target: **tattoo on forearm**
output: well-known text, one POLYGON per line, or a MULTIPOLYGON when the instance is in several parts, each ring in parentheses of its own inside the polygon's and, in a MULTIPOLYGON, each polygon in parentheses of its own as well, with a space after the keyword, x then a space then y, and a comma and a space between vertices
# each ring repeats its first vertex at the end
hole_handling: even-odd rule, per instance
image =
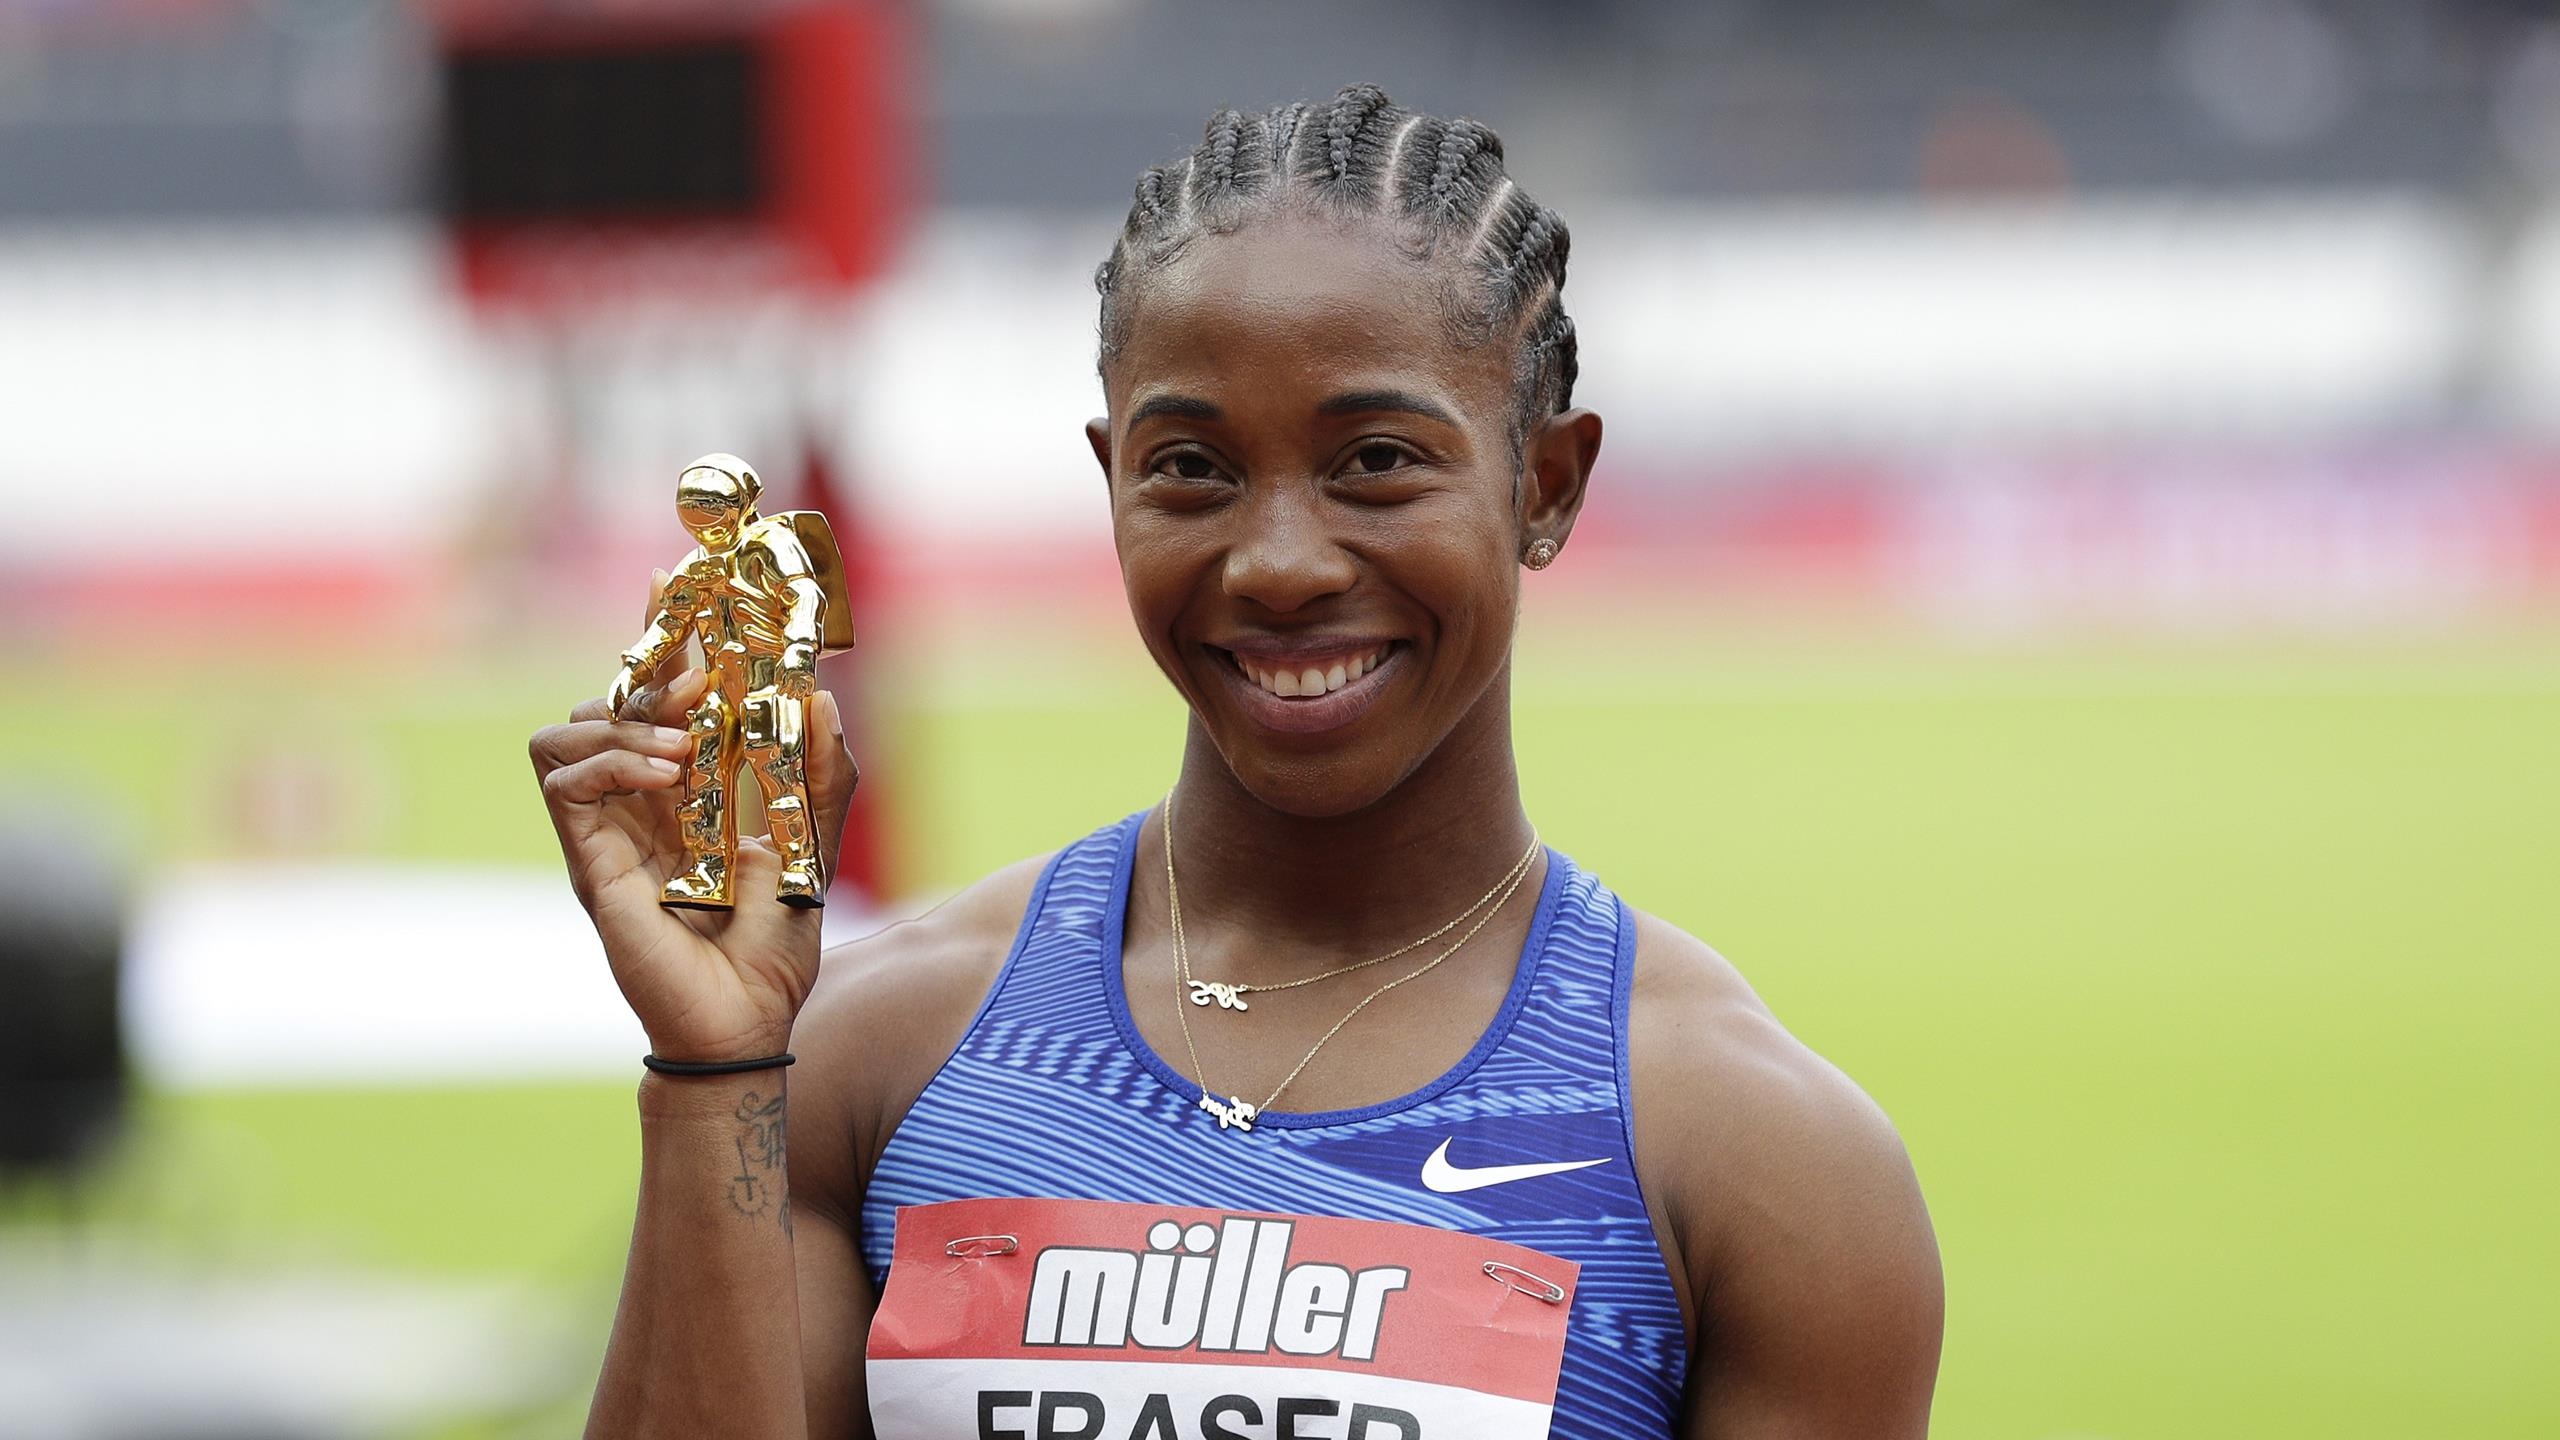
POLYGON ((738 1161, 738 1170, 730 1179, 727 1196, 734 1210, 743 1217, 752 1219, 774 1214, 787 1235, 792 1230, 788 1195, 785 1096, 779 1092, 768 1098, 750 1090, 734 1112, 738 1127, 732 1138, 738 1161))

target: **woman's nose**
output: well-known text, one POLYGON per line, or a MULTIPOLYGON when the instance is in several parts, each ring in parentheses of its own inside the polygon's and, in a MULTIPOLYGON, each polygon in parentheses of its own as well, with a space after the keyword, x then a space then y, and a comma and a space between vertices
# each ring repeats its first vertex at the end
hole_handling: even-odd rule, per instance
POLYGON ((1221 588, 1232 598, 1249 600, 1275 613, 1288 613, 1316 600, 1348 590, 1357 578, 1354 559, 1330 534, 1309 498, 1273 496, 1243 507, 1242 528, 1226 552, 1221 588))

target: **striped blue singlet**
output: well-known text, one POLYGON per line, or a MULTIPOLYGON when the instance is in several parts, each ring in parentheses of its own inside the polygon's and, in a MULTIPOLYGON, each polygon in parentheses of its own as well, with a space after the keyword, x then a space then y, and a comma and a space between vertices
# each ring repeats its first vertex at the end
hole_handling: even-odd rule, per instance
POLYGON ((1635 948, 1632 911, 1593 876, 1553 849, 1515 980, 1498 1014, 1473 1049, 1435 1082, 1400 1098, 1354 1110, 1262 1113, 1248 1137, 1224 1132, 1196 1106, 1200 1088, 1141 1040, 1129 1014, 1121 973, 1123 924, 1143 810, 1067 846, 1043 870, 1008 960, 962 1040, 891 1137, 863 1200, 860 1249, 874 1282, 886 1286, 897 1207, 984 1196, 1073 1198, 1389 1220, 1475 1233, 1571 1260, 1580 1266, 1553 1413, 1554 1440, 1645 1440, 1671 1436, 1686 1363, 1682 1319, 1633 1169, 1624 1022, 1635 948), (1588 1168, 1448 1195, 1421 1184, 1425 1160, 1447 1141, 1447 1160, 1464 1168, 1604 1158, 1588 1168), (1023 1116, 1037 1116, 1035 1143, 1025 1143, 1023 1116))

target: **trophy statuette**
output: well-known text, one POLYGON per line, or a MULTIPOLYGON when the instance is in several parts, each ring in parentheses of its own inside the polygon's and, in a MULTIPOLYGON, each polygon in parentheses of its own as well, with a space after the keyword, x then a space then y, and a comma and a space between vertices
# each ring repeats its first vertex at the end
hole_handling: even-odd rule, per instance
POLYGON ((800 909, 823 906, 829 878, 817 843, 805 764, 808 700, 816 688, 816 661, 854 644, 842 559, 824 515, 811 509, 758 515, 761 482, 749 465, 732 454, 714 453, 691 462, 677 479, 677 514, 699 544, 673 568, 647 632, 625 654, 607 698, 614 715, 645 679, 695 635, 701 640, 708 678, 704 696, 685 721, 692 748, 684 769, 680 825, 688 869, 665 882, 660 903, 671 908, 731 909, 737 838, 732 791, 741 764, 753 775, 782 865, 776 899, 800 909))

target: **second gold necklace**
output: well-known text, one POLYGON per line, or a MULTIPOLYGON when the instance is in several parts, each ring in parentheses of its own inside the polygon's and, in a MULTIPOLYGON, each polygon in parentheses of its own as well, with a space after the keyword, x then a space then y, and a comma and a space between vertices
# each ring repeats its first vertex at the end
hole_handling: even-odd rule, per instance
MULTIPOLYGON (((1479 908, 1485 911, 1452 945, 1414 970, 1380 985, 1330 1027, 1258 1105, 1231 1094, 1224 1102, 1212 1095, 1188 1023, 1186 1006, 1177 1000, 1176 1015, 1192 1070, 1201 1087, 1198 1108, 1216 1117, 1220 1128, 1249 1132, 1257 1116, 1275 1102, 1328 1042, 1371 1003, 1401 985, 1422 976, 1457 952, 1485 926, 1519 887, 1540 846, 1534 829, 1528 848, 1497 887, 1439 930, 1388 955, 1286 984, 1244 988, 1267 990, 1289 988, 1375 964, 1435 939, 1479 908)), ((1164 854, 1167 877, 1170 927, 1175 949, 1177 987, 1199 1004, 1190 971, 1173 859, 1172 795, 1169 791, 1163 805, 1164 854)))

